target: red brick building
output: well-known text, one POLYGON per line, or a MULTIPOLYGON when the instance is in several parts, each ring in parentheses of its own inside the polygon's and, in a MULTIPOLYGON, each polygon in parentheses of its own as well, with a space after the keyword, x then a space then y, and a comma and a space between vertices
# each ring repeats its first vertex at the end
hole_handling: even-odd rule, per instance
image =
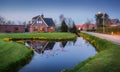
POLYGON ((79 30, 84 30, 82 31, 91 30, 96 30, 97 28, 96 24, 89 24, 88 26, 85 24, 76 24, 76 28, 79 30))
POLYGON ((23 32, 54 32, 55 30, 55 25, 52 19, 53 18, 44 18, 44 15, 39 16, 41 15, 39 15, 37 16, 32 18, 32 23, 27 25, 28 26, 22 25, 0 25, 0 33, 15 33, 20 32, 18 33, 23 32))
POLYGON ((119 19, 111 19, 111 25, 109 26, 120 26, 120 22, 119 19))
POLYGON ((41 15, 39 15, 37 16, 32 18, 32 24, 30 25, 29 32, 54 32, 55 30, 55 25, 52 19, 53 18, 44 18, 44 15, 39 16, 41 15))
POLYGON ((0 32, 3 33, 10 33, 23 32, 25 31, 25 26, 23 25, 0 25, 0 32))

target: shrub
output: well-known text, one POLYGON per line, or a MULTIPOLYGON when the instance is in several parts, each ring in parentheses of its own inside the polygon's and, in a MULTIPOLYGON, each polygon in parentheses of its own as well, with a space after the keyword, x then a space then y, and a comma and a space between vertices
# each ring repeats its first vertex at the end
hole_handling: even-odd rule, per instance
MULTIPOLYGON (((105 27, 105 33, 108 34, 119 34, 120 36, 120 26, 116 26, 114 27, 105 27)), ((103 33, 103 28, 101 27, 97 29, 97 32, 103 33)))

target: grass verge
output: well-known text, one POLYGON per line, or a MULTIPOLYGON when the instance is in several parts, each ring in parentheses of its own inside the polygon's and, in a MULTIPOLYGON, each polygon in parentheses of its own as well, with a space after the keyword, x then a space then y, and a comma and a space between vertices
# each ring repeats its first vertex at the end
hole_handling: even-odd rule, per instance
POLYGON ((117 45, 111 42, 104 39, 101 39, 97 37, 87 34, 83 33, 79 34, 82 36, 92 44, 93 44, 98 51, 99 51, 98 54, 97 54, 93 57, 86 60, 76 66, 70 70, 63 70, 63 72, 120 72, 120 45, 117 45))
POLYGON ((32 57, 33 53, 34 52, 25 46, 24 45, 13 42, 7 42, 0 39, 0 72, 15 72, 25 64, 29 62, 32 57))
POLYGON ((57 41, 64 40, 71 40, 76 39, 76 35, 71 33, 14 33, 10 34, 2 34, 1 33, 0 38, 4 39, 5 38, 9 38, 15 40, 21 39, 26 40, 26 39, 33 40, 48 40, 46 41, 51 40, 59 40, 57 41))

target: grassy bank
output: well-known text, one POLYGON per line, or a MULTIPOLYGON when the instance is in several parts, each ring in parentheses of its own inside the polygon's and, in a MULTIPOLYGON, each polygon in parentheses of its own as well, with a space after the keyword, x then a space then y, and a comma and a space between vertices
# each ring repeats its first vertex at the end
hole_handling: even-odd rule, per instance
POLYGON ((83 62, 79 64, 70 70, 64 70, 64 72, 120 72, 120 45, 117 45, 111 42, 104 39, 101 39, 97 37, 83 33, 79 34, 82 36, 92 44, 94 45, 99 52, 99 53, 94 56, 95 57, 90 58, 83 62))
POLYGON ((22 66, 26 63, 28 63, 29 59, 31 58, 33 54, 32 50, 29 49, 25 46, 24 45, 13 42, 7 42, 0 39, 0 72, 15 72, 22 66))
POLYGON ((30 39, 43 40, 72 40, 76 38, 76 35, 71 33, 13 33, 11 34, 2 34, 1 33, 0 38, 4 39, 3 38, 18 39, 30 39))

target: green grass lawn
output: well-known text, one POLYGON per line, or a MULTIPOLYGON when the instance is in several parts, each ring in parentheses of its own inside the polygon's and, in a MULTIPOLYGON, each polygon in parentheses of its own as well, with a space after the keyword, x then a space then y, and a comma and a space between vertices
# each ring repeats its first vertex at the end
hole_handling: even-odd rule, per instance
POLYGON ((17 39, 34 39, 47 40, 71 40, 76 39, 76 35, 71 33, 15 33, 9 34, 5 33, 7 34, 0 34, 0 38, 4 39, 3 38, 17 39))
POLYGON ((64 70, 64 72, 120 72, 120 45, 117 45, 111 42, 104 39, 101 39, 97 37, 83 33, 81 33, 82 36, 92 44, 95 46, 98 51, 98 54, 97 54, 93 57, 86 60, 81 63, 80 63, 76 66, 70 70, 64 70))

